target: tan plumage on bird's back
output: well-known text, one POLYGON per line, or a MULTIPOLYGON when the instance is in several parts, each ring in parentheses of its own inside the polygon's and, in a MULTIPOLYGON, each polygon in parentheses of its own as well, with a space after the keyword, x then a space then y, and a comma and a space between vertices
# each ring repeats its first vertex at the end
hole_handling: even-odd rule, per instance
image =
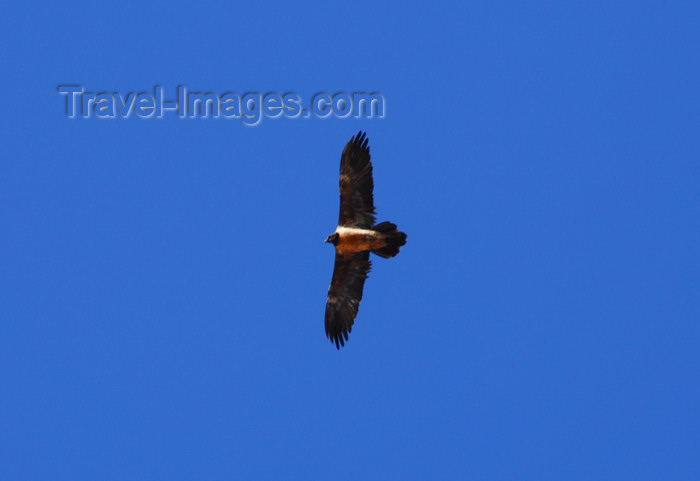
POLYGON ((336 231, 339 235, 338 242, 335 247, 336 252, 341 255, 351 255, 357 252, 364 251, 370 251, 375 249, 379 249, 386 246, 383 236, 372 230, 368 229, 351 228, 339 226, 336 231))

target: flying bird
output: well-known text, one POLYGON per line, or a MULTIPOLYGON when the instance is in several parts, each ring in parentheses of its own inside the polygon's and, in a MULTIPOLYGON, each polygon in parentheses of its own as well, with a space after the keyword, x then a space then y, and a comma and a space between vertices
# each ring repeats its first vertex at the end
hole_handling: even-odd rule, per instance
POLYGON ((368 140, 365 133, 361 131, 346 144, 341 156, 339 188, 340 192, 340 212, 337 229, 324 241, 334 245, 336 254, 333 274, 328 293, 325 317, 325 328, 327 337, 340 349, 348 339, 362 298, 364 284, 371 267, 370 252, 384 258, 390 258, 397 255, 401 246, 406 243, 406 234, 397 230, 397 225, 386 221, 375 225, 375 209, 373 201, 373 181, 368 140))

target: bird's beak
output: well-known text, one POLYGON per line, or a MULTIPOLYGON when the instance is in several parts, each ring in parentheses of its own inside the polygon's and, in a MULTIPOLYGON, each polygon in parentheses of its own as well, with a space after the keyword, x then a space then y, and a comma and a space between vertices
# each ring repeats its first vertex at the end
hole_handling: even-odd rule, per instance
POLYGON ((329 243, 330 236, 328 236, 325 240, 324 242, 327 243, 329 243))

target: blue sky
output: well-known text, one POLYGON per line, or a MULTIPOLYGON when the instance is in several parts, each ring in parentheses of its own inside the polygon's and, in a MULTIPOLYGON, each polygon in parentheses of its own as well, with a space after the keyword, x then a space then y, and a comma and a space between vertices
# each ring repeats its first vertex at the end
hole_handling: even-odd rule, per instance
POLYGON ((230 3, 68 2, 6 5, 2 27, 3 155, 0 187, 0 475, 7 480, 465 480, 679 480, 699 479, 700 193, 698 6, 693 2, 542 2, 394 3, 358 2, 338 8, 325 2, 275 3, 257 6, 230 3), (306 100, 317 92, 378 91, 387 99, 383 119, 265 119, 255 128, 230 119, 65 118, 61 84, 80 84, 87 90, 125 93, 177 88, 218 92, 296 92, 306 100), (336 227, 338 167, 343 145, 360 129, 368 133, 374 166, 378 220, 391 220, 408 234, 408 242, 396 259, 375 259, 357 320, 347 346, 338 352, 324 337, 323 316, 334 251, 322 241, 336 227))

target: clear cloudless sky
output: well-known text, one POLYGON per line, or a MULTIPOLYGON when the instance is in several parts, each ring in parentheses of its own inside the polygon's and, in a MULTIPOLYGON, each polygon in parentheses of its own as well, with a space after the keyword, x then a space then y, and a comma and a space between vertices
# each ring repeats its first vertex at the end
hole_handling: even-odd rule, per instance
POLYGON ((70 2, 7 3, 1 21, 3 114, 0 189, 0 478, 7 481, 428 480, 700 480, 700 165, 700 8, 696 2, 359 2, 331 4, 327 2, 70 2), (255 128, 230 119, 66 118, 61 84, 80 84, 88 91, 142 92, 161 84, 171 98, 176 87, 215 92, 296 92, 306 101, 316 92, 380 91, 386 98, 385 119, 265 119, 255 128), (394 260, 375 259, 350 341, 338 352, 325 337, 323 317, 334 252, 323 240, 337 226, 338 171, 341 148, 359 129, 368 133, 373 161, 378 221, 391 220, 408 234, 408 243, 394 260))

